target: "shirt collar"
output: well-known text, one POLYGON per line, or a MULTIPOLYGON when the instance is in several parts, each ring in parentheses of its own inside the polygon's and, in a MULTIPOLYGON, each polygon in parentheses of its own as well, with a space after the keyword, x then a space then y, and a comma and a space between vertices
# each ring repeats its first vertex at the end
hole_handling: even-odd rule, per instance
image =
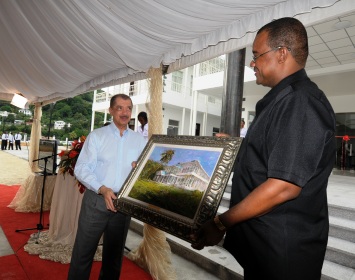
POLYGON ((257 102, 256 107, 256 116, 258 116, 262 110, 276 98, 279 92, 280 92, 288 86, 300 80, 302 80, 308 77, 305 70, 303 69, 302 69, 288 76, 282 80, 267 93, 262 99, 257 102))
MULTIPOLYGON (((113 122, 109 125, 107 126, 110 127, 111 130, 115 135, 120 136, 120 131, 113 122)), ((127 124, 127 126, 125 130, 124 129, 123 136, 125 136, 128 132, 129 128, 127 124)))

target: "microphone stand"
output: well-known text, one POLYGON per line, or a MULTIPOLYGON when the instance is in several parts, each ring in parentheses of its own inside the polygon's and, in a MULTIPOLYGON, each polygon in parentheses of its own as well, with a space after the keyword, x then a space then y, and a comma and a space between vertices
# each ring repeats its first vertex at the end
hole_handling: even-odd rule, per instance
MULTIPOLYGON (((43 222, 43 208, 44 194, 45 184, 47 173, 47 163, 48 159, 53 157, 55 155, 53 154, 54 155, 44 157, 33 160, 33 162, 41 160, 44 160, 44 164, 43 179, 41 195, 40 212, 39 222, 35 228, 17 229, 14 231, 17 232, 25 231, 29 230, 33 230, 37 229, 38 231, 37 239, 39 237, 40 233, 40 231, 44 229, 43 222)), ((38 242, 37 240, 36 243, 38 242)))

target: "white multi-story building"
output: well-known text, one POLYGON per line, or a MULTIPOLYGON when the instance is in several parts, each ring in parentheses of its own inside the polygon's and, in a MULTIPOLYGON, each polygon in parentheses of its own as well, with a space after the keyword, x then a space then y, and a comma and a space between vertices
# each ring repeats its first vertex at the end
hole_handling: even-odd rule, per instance
MULTIPOLYGON (((197 78, 206 74, 219 74, 220 80, 214 83, 223 83, 224 57, 220 57, 201 64, 201 70, 194 66, 163 76, 163 127, 164 133, 171 135, 207 135, 212 136, 214 132, 219 131, 221 110, 221 100, 222 92, 210 94, 198 93, 201 86, 197 78), (196 70, 200 72, 196 76, 196 70)), ((133 101, 134 107, 131 126, 134 130, 138 124, 137 116, 140 111, 145 111, 149 113, 147 102, 148 98, 148 84, 146 80, 133 82, 102 89, 104 91, 100 93, 95 92, 93 107, 93 112, 105 112, 105 123, 107 116, 110 97, 115 94, 120 93, 124 93, 130 95, 133 101)), ((91 119, 94 120, 94 113, 91 119)), ((211 87, 215 86, 211 84, 211 87)))
POLYGON ((27 109, 19 109, 19 112, 24 114, 28 116, 32 116, 32 114, 31 110, 27 109))
POLYGON ((64 121, 55 121, 54 124, 54 129, 58 129, 59 130, 64 128, 66 124, 64 121))
MULTIPOLYGON (((225 63, 225 58, 222 56, 187 68, 164 76, 163 81, 164 85, 163 96, 163 127, 164 133, 169 134, 210 136, 219 131, 223 90, 225 63)), ((146 79, 129 84, 129 83, 114 86, 102 89, 104 91, 100 93, 95 92, 93 107, 93 112, 105 112, 104 123, 107 117, 110 97, 115 94, 120 93, 124 93, 131 96, 134 104, 131 127, 135 128, 138 124, 137 116, 140 111, 147 111, 149 118, 148 101, 148 85, 146 79)), ((320 82, 319 77, 321 70, 314 70, 312 69, 307 72, 311 78, 314 77, 320 88, 324 90, 330 101, 341 122, 341 118, 340 114, 346 113, 348 116, 344 124, 351 129, 355 129, 355 117, 353 123, 351 116, 355 116, 355 94, 352 92, 333 92, 326 89, 327 85, 320 82)), ((256 84, 253 71, 249 67, 245 67, 242 118, 245 120, 247 128, 254 118, 255 103, 260 100, 270 89, 256 84)), ((340 75, 338 72, 333 75, 340 75)), ((94 113, 91 119, 94 120, 94 113)))
MULTIPOLYGON (((224 87, 225 56, 222 56, 163 76, 163 133, 170 135, 184 135, 211 136, 220 131, 222 98, 224 87)), ((353 136, 347 144, 355 150, 355 97, 352 86, 343 84, 343 76, 347 74, 342 70, 343 66, 336 66, 328 68, 326 72, 323 68, 316 69, 309 65, 307 71, 310 78, 316 82, 320 88, 324 91, 333 107, 337 117, 337 148, 340 152, 342 148, 342 136, 347 135, 353 136)), ((146 111, 149 119, 148 85, 146 79, 102 89, 103 91, 99 93, 95 91, 93 106, 92 127, 94 122, 95 112, 105 112, 103 123, 107 121, 109 102, 112 95, 119 93, 124 93, 131 96, 134 105, 130 127, 135 130, 138 125, 137 115, 141 111, 146 111)), ((255 105, 270 89, 256 84, 253 70, 245 66, 242 117, 248 127, 253 120, 255 113, 255 105)), ((337 166, 341 166, 341 153, 337 153, 337 166)))

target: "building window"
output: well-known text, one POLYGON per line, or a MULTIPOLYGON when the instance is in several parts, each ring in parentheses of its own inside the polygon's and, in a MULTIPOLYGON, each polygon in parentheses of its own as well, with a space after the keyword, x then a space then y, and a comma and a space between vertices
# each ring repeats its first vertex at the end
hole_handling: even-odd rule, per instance
POLYGON ((224 71, 225 67, 225 56, 221 56, 201 63, 200 62, 199 75, 200 76, 208 75, 224 71))
POLYGON ((135 94, 135 82, 130 82, 129 95, 130 96, 134 96, 135 94))
POLYGON ((169 118, 169 122, 167 130, 167 135, 173 136, 177 136, 178 135, 179 127, 179 121, 174 120, 170 120, 169 118))
POLYGON ((177 92, 181 93, 182 92, 183 78, 183 71, 177 71, 172 73, 172 81, 171 90, 177 92))
POLYGON ((216 134, 220 132, 220 129, 216 127, 213 127, 212 136, 216 136, 216 134))

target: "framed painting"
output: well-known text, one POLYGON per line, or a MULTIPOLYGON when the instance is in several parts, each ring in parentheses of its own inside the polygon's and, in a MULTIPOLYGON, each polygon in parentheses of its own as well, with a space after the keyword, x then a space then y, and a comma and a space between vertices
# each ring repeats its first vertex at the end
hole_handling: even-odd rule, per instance
POLYGON ((153 135, 140 156, 135 167, 128 176, 114 203, 116 209, 139 220, 192 243, 190 235, 197 230, 205 222, 215 216, 233 167, 242 139, 238 137, 219 138, 215 137, 153 135))

